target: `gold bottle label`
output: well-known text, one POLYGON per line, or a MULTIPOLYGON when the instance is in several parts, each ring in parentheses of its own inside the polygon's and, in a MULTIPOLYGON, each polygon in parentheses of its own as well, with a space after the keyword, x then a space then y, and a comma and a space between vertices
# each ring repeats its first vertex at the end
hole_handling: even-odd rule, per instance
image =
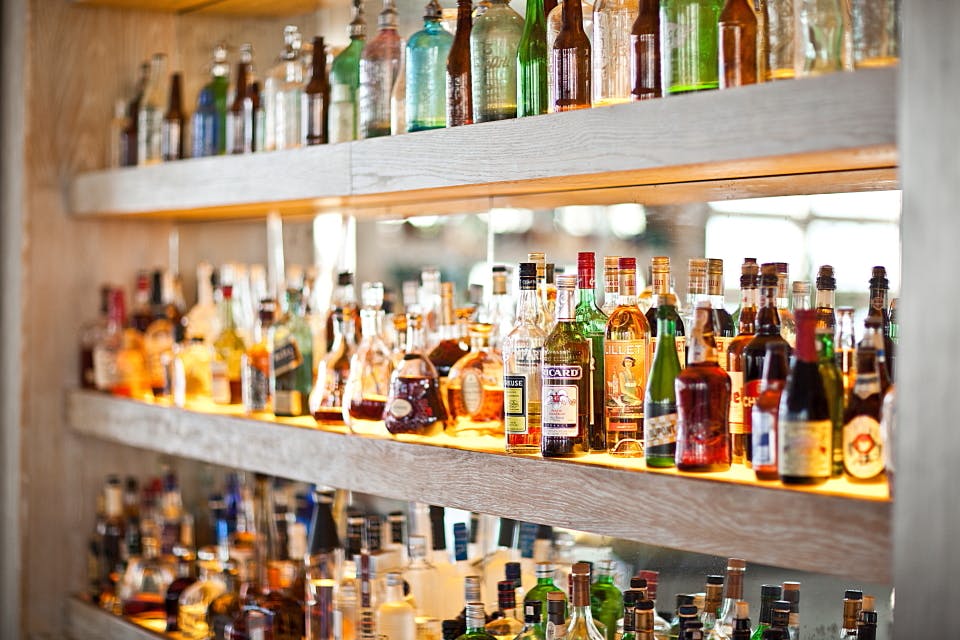
POLYGON ((824 478, 831 476, 832 452, 832 422, 828 420, 811 421, 793 420, 781 420, 779 425, 778 462, 780 475, 785 476, 816 477, 824 478))
POLYGON ((505 375, 504 380, 504 404, 505 430, 507 434, 528 434, 527 405, 527 391, 528 379, 525 374, 505 375))

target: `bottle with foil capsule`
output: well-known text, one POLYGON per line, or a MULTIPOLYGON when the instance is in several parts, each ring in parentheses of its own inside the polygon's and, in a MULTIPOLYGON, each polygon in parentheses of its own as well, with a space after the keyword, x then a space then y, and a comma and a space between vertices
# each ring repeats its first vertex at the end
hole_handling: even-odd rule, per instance
MULTIPOLYGON (((842 438, 843 467, 848 477, 855 481, 868 481, 881 478, 884 468, 884 456, 880 425, 883 399, 886 391, 880 374, 877 351, 872 333, 868 333, 857 348, 857 372, 855 384, 848 397, 843 417, 842 438)), ((877 331, 880 322, 876 322, 868 331, 877 331)))
POLYGON ((363 336, 350 362, 349 374, 343 394, 342 417, 352 432, 370 435, 387 435, 383 419, 391 377, 394 367, 390 351, 382 340, 383 308, 383 286, 381 282, 363 283, 361 290, 361 321, 363 325, 363 336))
POLYGON ((536 289, 536 266, 532 261, 519 264, 520 295, 518 300, 515 325, 504 339, 502 347, 504 367, 504 417, 506 437, 506 449, 507 453, 528 454, 539 453, 541 440, 541 361, 543 346, 547 336, 539 322, 539 302, 536 289))
POLYGON ((831 331, 836 331, 836 315, 835 308, 836 280, 834 276, 834 268, 830 265, 823 265, 819 267, 816 283, 816 298, 815 307, 817 311, 817 329, 827 329, 831 331))
POLYGON ((579 252, 578 257, 578 282, 577 291, 578 299, 575 311, 576 325, 581 334, 590 341, 591 349, 589 388, 590 392, 589 405, 588 446, 593 451, 606 451, 607 447, 604 418, 605 346, 604 334, 608 319, 597 306, 595 298, 595 254, 591 252, 579 252))
POLYGON ((744 431, 744 413, 750 409, 744 407, 743 378, 743 366, 742 355, 743 351, 753 338, 757 311, 759 276, 759 268, 754 259, 748 257, 742 265, 740 282, 741 288, 741 300, 739 309, 735 315, 738 323, 738 335, 728 344, 726 368, 731 380, 731 408, 729 421, 731 436, 732 460, 733 464, 744 464, 747 459, 747 443, 744 431))
POLYGON ((407 314, 407 349, 402 360, 392 374, 384 417, 385 427, 393 435, 408 434, 426 436, 435 435, 444 429, 447 413, 441 398, 440 388, 435 367, 423 353, 423 337, 422 318, 419 313, 412 312, 407 314))
POLYGON ((675 343, 675 332, 679 320, 675 305, 675 296, 669 292, 656 295, 656 313, 659 336, 644 395, 644 449, 647 466, 670 467, 675 466, 678 414, 675 381, 681 370, 680 362, 675 343))
POLYGON ((675 318, 675 332, 673 340, 679 361, 682 367, 686 359, 686 353, 684 323, 680 314, 680 307, 671 287, 670 257, 658 256, 651 259, 651 291, 653 298, 653 303, 646 312, 646 316, 650 330, 650 350, 651 356, 656 350, 656 344, 658 339, 657 304, 658 296, 669 294, 673 296, 673 303, 675 318))
POLYGON ((603 313, 609 317, 618 305, 619 287, 619 256, 604 256, 604 268, 603 272, 604 286, 603 302, 600 308, 603 313))
POLYGON ((758 480, 775 480, 779 478, 777 460, 778 427, 781 396, 789 370, 789 365, 787 352, 788 346, 782 343, 767 344, 760 387, 760 393, 751 409, 752 437, 753 444, 752 463, 758 480))
POLYGON ((724 300, 724 291, 723 259, 707 259, 707 294, 712 308, 713 318, 714 338, 717 346, 718 360, 721 366, 726 369, 727 365, 727 352, 730 341, 736 336, 736 328, 733 322, 731 314, 726 310, 724 300))
POLYGON ((895 375, 892 365, 892 360, 895 355, 895 348, 890 333, 890 324, 887 301, 889 288, 889 283, 886 277, 886 269, 882 266, 875 266, 872 271, 872 276, 870 280, 870 306, 868 310, 868 317, 880 319, 881 325, 881 334, 883 338, 884 365, 890 380, 895 380, 895 375))
POLYGON ((850 307, 838 307, 837 312, 838 319, 837 340, 835 347, 835 357, 842 376, 845 398, 850 392, 856 379, 856 341, 854 319, 854 309, 850 307))

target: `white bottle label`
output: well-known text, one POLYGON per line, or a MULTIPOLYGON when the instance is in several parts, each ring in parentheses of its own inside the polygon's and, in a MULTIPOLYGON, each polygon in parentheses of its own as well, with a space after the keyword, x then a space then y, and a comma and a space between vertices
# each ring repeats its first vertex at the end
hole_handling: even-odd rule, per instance
POLYGON ((542 395, 542 436, 574 437, 579 435, 578 420, 578 387, 574 385, 544 385, 542 395))
POLYGON ((832 454, 832 424, 830 420, 811 421, 781 420, 779 425, 778 462, 780 476, 801 476, 825 478, 831 476, 832 454))
POLYGON ((843 427, 843 446, 844 466, 847 472, 855 478, 864 479, 872 478, 880 474, 884 468, 884 457, 879 422, 871 416, 860 415, 855 417, 843 427))
POLYGON ((777 419, 772 413, 761 411, 758 405, 753 405, 752 410, 752 461, 754 465, 763 466, 773 465, 776 461, 777 445, 777 419))

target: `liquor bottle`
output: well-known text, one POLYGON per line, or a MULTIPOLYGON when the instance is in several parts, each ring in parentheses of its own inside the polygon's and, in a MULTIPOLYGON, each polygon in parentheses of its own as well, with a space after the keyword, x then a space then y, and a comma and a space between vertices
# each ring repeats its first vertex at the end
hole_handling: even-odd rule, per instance
POLYGON ((143 556, 137 560, 132 559, 128 563, 119 588, 122 615, 136 621, 165 620, 164 597, 167 588, 175 578, 169 567, 159 559, 159 540, 152 536, 145 536, 143 542, 143 556))
POLYGON ((410 37, 406 46, 406 101, 405 110, 407 131, 411 132, 446 127, 446 105, 445 94, 447 61, 453 42, 453 36, 444 29, 440 21, 442 9, 436 0, 431 0, 426 6, 424 17, 424 28, 410 37))
MULTIPOLYGON (((794 281, 792 284, 792 291, 791 306, 794 313, 798 310, 811 309, 810 302, 810 293, 811 283, 808 281, 794 281)), ((819 314, 818 316, 818 324, 819 322, 819 314)))
POLYGON ((409 434, 425 436, 435 435, 444 429, 447 413, 443 403, 435 367, 423 353, 423 336, 422 317, 418 312, 407 313, 407 348, 403 360, 392 373, 384 416, 385 427, 392 435, 409 434))
POLYGON ((620 256, 604 256, 604 286, 603 303, 600 308, 603 313, 609 317, 618 305, 618 301, 620 282, 619 264, 620 256))
POLYGON ((564 605, 563 613, 565 616, 565 611, 566 597, 562 590, 555 585, 553 580, 556 571, 556 567, 553 563, 547 562, 539 562, 536 566, 536 575, 537 581, 536 585, 527 592, 524 601, 525 606, 536 601, 540 603, 541 618, 538 621, 545 631, 548 620, 546 611, 548 608, 548 597, 552 592, 560 595, 564 605))
POLYGON ((561 27, 550 48, 551 64, 555 79, 550 86, 549 111, 556 112, 589 108, 592 102, 591 73, 591 45, 583 27, 583 17, 581 0, 562 0, 563 9, 561 15, 561 27))
POLYGON ((402 40, 398 67, 396 73, 396 79, 393 85, 390 95, 390 135, 401 135, 407 132, 406 98, 407 92, 407 58, 402 40))
POLYGON ((763 631, 770 627, 772 619, 773 607, 773 603, 779 600, 782 596, 782 588, 778 585, 770 585, 766 584, 761 586, 761 606, 757 626, 750 640, 761 640, 763 636, 763 631))
POLYGON ((893 441, 896 430, 897 416, 897 410, 896 389, 895 385, 891 385, 884 397, 881 414, 881 435, 883 446, 885 471, 888 481, 889 488, 888 493, 892 499, 894 490, 895 462, 893 441))
POLYGON ((870 280, 870 306, 868 310, 868 317, 877 318, 882 322, 883 348, 887 373, 891 381, 895 379, 895 373, 892 366, 892 360, 895 356, 895 348, 890 335, 890 325, 888 313, 887 299, 889 287, 885 268, 881 266, 874 266, 872 272, 872 276, 870 280))
POLYGON ((862 610, 864 597, 862 591, 858 590, 848 590, 844 593, 842 620, 840 635, 841 640, 847 639, 848 640, 858 639, 857 632, 857 622, 862 610))
POLYGON ((302 294, 300 290, 288 289, 286 293, 287 311, 278 321, 271 325, 268 337, 272 355, 270 375, 271 392, 273 399, 275 416, 298 416, 306 414, 309 410, 307 401, 310 394, 313 368, 312 337, 309 327, 303 317, 302 294))
POLYGON ((826 329, 832 332, 836 330, 835 296, 836 292, 836 280, 834 276, 834 268, 830 265, 823 265, 819 267, 816 283, 816 298, 815 307, 817 311, 817 329, 826 329))
POLYGON ((239 404, 242 400, 241 369, 241 359, 247 347, 238 332, 233 312, 233 285, 226 284, 221 287, 222 302, 220 306, 222 328, 214 343, 214 360, 211 366, 212 378, 211 394, 214 402, 221 404, 239 404))
POLYGON ((730 313, 725 309, 724 293, 723 259, 707 259, 707 294, 711 304, 713 316, 714 338, 716 343, 719 363, 725 370, 727 366, 727 353, 730 342, 736 335, 736 329, 730 313))
POLYGON ((589 389, 590 393, 587 443, 590 449, 596 451, 606 451, 607 447, 606 436, 604 394, 605 376, 605 343, 604 339, 607 322, 607 318, 597 306, 595 298, 595 254, 591 252, 579 252, 578 257, 577 295, 578 299, 575 311, 576 325, 579 332, 590 341, 591 349, 589 389))
POLYGON ((556 321, 555 317, 547 312, 546 272, 545 255, 543 252, 528 252, 528 261, 535 264, 536 268, 536 284, 538 311, 538 321, 541 327, 548 333, 551 331, 556 321))
POLYGON ((636 616, 635 611, 637 599, 645 595, 644 592, 630 589, 623 592, 623 602, 622 631, 617 633, 620 640, 636 640, 636 616))
POLYGON ((751 0, 726 0, 719 18, 719 88, 723 89, 757 83, 757 61, 757 17, 751 0))
POLYGON ((740 600, 736 602, 732 631, 729 636, 730 640, 751 640, 751 624, 749 616, 749 605, 747 601, 740 600))
MULTIPOLYGON (((342 547, 332 509, 335 497, 333 492, 313 491, 314 507, 310 525, 310 539, 304 559, 306 636, 307 640, 332 640, 334 624, 333 618, 335 602, 333 590, 341 568, 342 560, 342 547)), ((344 632, 353 632, 353 620, 343 620, 344 632)))
POLYGON ((358 107, 359 111, 359 139, 390 135, 391 115, 391 95, 399 74, 400 60, 403 53, 402 41, 397 31, 397 10, 394 0, 384 0, 384 6, 378 17, 378 32, 374 38, 365 44, 361 54, 359 69, 358 107))
POLYGON ((211 345, 221 330, 221 322, 219 310, 214 302, 213 267, 209 262, 201 261, 197 266, 197 302, 183 318, 186 338, 200 338, 211 345))
POLYGON ((136 166, 138 162, 138 154, 139 150, 138 135, 139 112, 142 104, 145 92, 149 82, 151 66, 149 62, 145 62, 140 65, 140 74, 133 94, 126 108, 126 126, 121 135, 121 147, 126 153, 121 159, 122 166, 136 166))
POLYGON ((96 591, 101 600, 107 600, 115 590, 116 576, 123 574, 125 559, 124 541, 125 537, 125 526, 123 502, 123 489, 118 476, 112 475, 107 477, 102 494, 103 506, 102 519, 98 519, 97 528, 98 548, 96 578, 96 591))
POLYGON ((352 16, 348 29, 350 42, 332 61, 330 71, 330 99, 328 119, 329 143, 336 143, 356 140, 358 136, 358 123, 359 119, 358 104, 358 90, 360 82, 360 59, 366 37, 366 22, 364 17, 362 0, 352 0, 352 16))
POLYGON ((731 392, 730 376, 719 366, 717 352, 714 342, 713 316, 710 301, 700 301, 696 307, 693 332, 689 343, 689 364, 676 378, 675 389, 677 404, 676 443, 676 467, 684 471, 724 471, 729 469, 731 464, 731 446, 728 426, 731 392))
POLYGON ((94 320, 87 322, 81 327, 80 350, 80 383, 82 388, 91 389, 97 388, 93 355, 97 343, 103 339, 108 327, 108 314, 109 304, 112 288, 106 284, 100 287, 100 301, 98 317, 94 320))
POLYGON ((337 274, 337 285, 334 290, 331 299, 330 311, 326 319, 326 339, 327 351, 331 350, 334 341, 335 319, 335 314, 338 309, 342 311, 343 316, 353 317, 356 331, 355 338, 362 339, 361 322, 354 285, 354 274, 349 271, 342 271, 337 274))
POLYGON ((797 41, 795 56, 795 73, 797 77, 811 76, 843 70, 844 13, 839 0, 802 0, 795 6, 796 16, 797 41))
POLYGON ((161 132, 161 156, 164 161, 183 159, 185 155, 185 119, 182 107, 181 92, 181 73, 172 73, 168 105, 167 110, 163 117, 161 132))
POLYGON ((485 631, 498 640, 512 640, 518 636, 524 628, 524 624, 516 618, 516 587, 512 581, 507 580, 498 582, 497 589, 498 612, 503 615, 485 624, 485 631))
POLYGON ((674 296, 674 313, 676 317, 674 342, 679 361, 682 367, 686 359, 685 329, 676 297, 671 288, 670 261, 669 257, 659 256, 651 258, 651 282, 653 302, 646 312, 646 317, 650 330, 650 354, 655 353, 658 333, 657 311, 658 297, 669 293, 674 296))
POLYGON ((850 307, 841 307, 837 308, 838 322, 836 353, 837 364, 841 372, 844 388, 844 397, 848 396, 852 389, 856 378, 856 363, 855 354, 857 345, 854 326, 854 309, 850 307))
MULTIPOLYGON (((742 441, 748 464, 752 459, 752 408, 760 393, 760 386, 767 345, 771 343, 786 343, 780 332, 780 321, 776 303, 778 277, 776 264, 766 262, 762 267, 760 282, 760 304, 756 319, 756 333, 742 349, 740 356, 743 375, 742 405, 743 411, 742 441)), ((734 358, 734 345, 731 345, 730 358, 734 358)), ((734 447, 738 446, 735 438, 734 447)))
POLYGON ((168 586, 164 595, 164 609, 166 616, 166 626, 165 630, 167 633, 179 631, 179 610, 181 597, 186 590, 198 581, 192 574, 193 564, 196 559, 190 551, 178 556, 175 563, 176 571, 176 577, 168 586))
MULTIPOLYGON (((555 319, 556 315, 556 299, 557 291, 555 278, 556 276, 556 265, 553 263, 544 263, 544 274, 541 291, 543 298, 546 318, 555 319)), ((555 320, 550 321, 555 323, 555 320)))
POLYGON ((818 325, 816 331, 816 335, 818 343, 818 359, 819 367, 830 409, 832 428, 833 445, 832 450, 832 477, 839 477, 843 475, 843 415, 845 403, 845 399, 842 374, 836 362, 836 355, 834 351, 834 335, 832 330, 819 327, 820 315, 818 309, 818 325))
POLYGON ((520 295, 518 301, 515 327, 503 340, 504 382, 505 395, 504 402, 504 417, 506 436, 506 452, 511 453, 536 453, 540 452, 541 420, 541 383, 540 366, 543 346, 547 336, 538 322, 538 300, 536 290, 536 265, 528 262, 519 264, 520 295))
POLYGON ((470 350, 451 367, 447 380, 447 405, 451 421, 451 428, 454 433, 471 432, 482 435, 504 435, 504 379, 503 360, 500 351, 490 346, 493 325, 478 322, 470 325, 470 350))
MULTIPOLYGON (((710 300, 707 294, 707 260, 703 258, 689 258, 688 263, 687 294, 685 300, 685 306, 682 316, 684 326, 692 330, 697 308, 699 302, 710 300)), ((686 363, 688 353, 684 352, 679 356, 682 362, 686 363)))
POLYGON ((467 601, 465 608, 465 631, 462 635, 458 636, 457 640, 497 640, 492 636, 485 630, 486 616, 483 603, 475 601, 467 601))
MULTIPOLYGON (((275 65, 267 71, 263 84, 264 130, 264 150, 281 150, 302 146, 305 133, 302 128, 303 121, 310 116, 304 110, 304 87, 306 71, 302 49, 303 38, 296 25, 285 25, 283 32, 284 46, 275 65)), ((324 52, 322 48, 314 48, 314 65, 318 61, 316 52, 324 52)), ((320 58, 325 60, 325 56, 321 53, 320 58)), ((327 84, 324 76, 323 84, 327 84)))
POLYGON ((473 105, 471 63, 472 0, 458 0, 458 7, 456 31, 448 56, 446 71, 446 121, 448 127, 461 126, 473 123, 473 105))
POLYGON ((93 348, 93 358, 94 380, 97 389, 121 396, 141 398, 148 392, 148 380, 141 340, 137 332, 125 329, 125 309, 122 289, 112 289, 108 299, 108 319, 106 329, 101 338, 93 348))
POLYGON ((619 258, 618 270, 620 286, 617 298, 618 304, 608 320, 604 336, 605 414, 606 442, 611 455, 629 457, 642 456, 643 396, 646 385, 648 342, 650 330, 647 320, 636 305, 636 258, 619 258))
POLYGON ((678 412, 675 382, 681 370, 675 342, 678 319, 673 293, 665 292, 656 295, 656 314, 659 337, 651 366, 644 397, 644 449, 647 466, 656 467, 674 467, 677 445, 677 426, 678 412))
POLYGON ((631 95, 633 100, 645 100, 662 97, 661 60, 661 43, 659 2, 655 0, 640 0, 637 18, 632 26, 630 39, 631 43, 630 61, 631 95))
POLYGON ((514 118, 517 114, 517 63, 519 43, 523 32, 523 18, 511 8, 506 0, 490 0, 486 10, 476 16, 470 36, 473 119, 475 123, 514 118))
POLYGON ((791 605, 789 601, 782 600, 778 600, 773 603, 771 617, 770 627, 765 633, 769 633, 769 631, 779 631, 783 640, 789 640, 789 618, 791 605))
POLYGON ((343 395, 343 419, 353 433, 372 435, 386 435, 383 417, 391 375, 394 367, 390 352, 382 339, 383 309, 383 283, 363 283, 361 290, 363 306, 360 312, 363 326, 363 336, 350 362, 349 373, 343 395))
POLYGON ((275 305, 273 300, 265 299, 261 303, 258 315, 259 321, 255 326, 252 342, 241 356, 241 392, 244 411, 248 414, 259 414, 270 413, 272 409, 272 399, 270 395, 270 382, 271 354, 267 338, 275 313, 275 305))
POLYGON ((442 316, 439 328, 439 340, 431 350, 429 354, 430 361, 436 368, 445 396, 447 378, 452 367, 458 360, 470 352, 469 344, 463 339, 460 327, 457 322, 454 300, 455 296, 455 288, 453 282, 443 282, 441 286, 441 308, 442 316))
POLYGON ((425 536, 419 535, 410 535, 408 548, 410 558, 403 570, 403 578, 409 586, 409 590, 417 615, 438 618, 442 617, 445 612, 437 595, 442 588, 439 571, 427 558, 427 541, 425 536))
POLYGON ((654 623, 656 615, 654 602, 648 599, 644 599, 637 602, 634 609, 634 619, 636 640, 658 640, 663 637, 655 635, 655 628, 654 623))
POLYGON ((149 78, 138 112, 137 135, 137 165, 143 165, 154 164, 162 161, 162 126, 164 114, 164 108, 166 73, 166 54, 159 53, 152 56, 149 78))
POLYGON ((672 94, 718 88, 718 26, 720 14, 724 4, 722 0, 661 0, 661 32, 663 40, 661 58, 664 93, 672 94))
MULTIPOLYGON (((265 114, 262 96, 262 86, 260 81, 253 79, 250 83, 248 91, 251 101, 253 117, 252 135, 253 137, 252 150, 256 152, 264 151, 265 114)), ((253 77, 253 66, 251 62, 250 70, 251 78, 253 77)), ((252 57, 252 47, 251 49, 251 59, 252 57)))
POLYGON ((890 299, 888 315, 889 321, 889 334, 894 351, 889 354, 885 354, 888 364, 889 370, 893 371, 896 367, 896 357, 900 341, 900 329, 897 314, 898 298, 890 299))
POLYGON ((776 263, 778 278, 776 305, 781 326, 781 334, 791 347, 794 348, 796 340, 796 324, 793 314, 790 309, 789 305, 791 301, 789 295, 790 286, 788 264, 781 262, 776 263))
POLYGON ((558 278, 558 302, 557 323, 543 345, 541 370, 542 382, 542 425, 541 452, 544 457, 569 457, 588 453, 587 431, 590 417, 589 402, 591 397, 588 377, 591 358, 591 342, 579 330, 575 320, 574 293, 576 277, 564 275, 558 278))
POLYGON ((227 96, 229 85, 229 69, 226 45, 220 43, 214 48, 210 71, 211 77, 209 81, 201 90, 198 96, 197 107, 193 117, 193 157, 211 156, 225 153, 226 143, 226 128, 227 96))
POLYGON ((795 77, 796 26, 795 3, 775 3, 767 13, 767 58, 766 81, 774 80, 791 79, 795 77))
POLYGON ((638 15, 638 5, 624 0, 598 0, 594 7, 592 44, 595 49, 592 54, 593 104, 597 106, 630 102, 632 85, 631 68, 631 31, 638 15))
POLYGON ((856 354, 857 366, 856 380, 853 389, 847 398, 846 409, 843 415, 842 440, 842 457, 844 470, 849 478, 856 481, 867 481, 879 479, 883 473, 884 459, 883 444, 880 434, 880 425, 882 402, 886 389, 882 387, 881 377, 875 340, 868 333, 858 346, 856 354))
POLYGON ((743 597, 743 581, 746 568, 746 562, 738 558, 728 558, 726 572, 723 582, 723 602, 718 614, 716 623, 709 636, 710 640, 720 640, 730 638, 734 631, 738 611, 737 604, 743 597))
POLYGON ((597 563, 596 580, 590 587, 590 608, 593 619, 605 624, 607 640, 616 640, 617 634, 618 620, 623 616, 623 596, 620 590, 613 584, 612 563, 608 558, 597 563))
MULTIPOLYGON (((569 640, 603 640, 604 636, 595 625, 590 603, 591 598, 590 565, 585 562, 578 562, 573 565, 570 577, 570 616, 567 622, 565 637, 569 640)), ((616 630, 616 625, 614 625, 614 633, 616 630)))
POLYGON ((227 113, 226 136, 226 146, 228 154, 240 154, 252 152, 254 143, 254 111, 253 100, 249 90, 250 82, 250 69, 252 62, 252 49, 248 43, 241 46, 241 58, 237 65, 237 76, 234 87, 234 97, 227 113))
POLYGON ((126 134, 129 124, 127 116, 127 105, 123 99, 118 99, 114 104, 113 117, 110 122, 108 133, 108 140, 106 158, 106 168, 117 168, 124 166, 128 153, 127 147, 128 141, 126 134))
POLYGON ((339 422, 345 418, 343 408, 348 400, 346 389, 351 369, 351 363, 357 350, 354 333, 354 321, 349 308, 338 308, 333 312, 334 324, 334 337, 331 349, 324 357, 318 371, 316 380, 309 398, 310 410, 317 422, 339 422))
POLYGON ((899 15, 899 3, 893 0, 870 1, 866 0, 853 0, 852 5, 852 45, 854 66, 858 68, 883 67, 897 64, 899 59, 900 22, 899 15))
POLYGON ((824 388, 824 382, 819 370, 815 336, 816 313, 811 310, 797 311, 798 346, 782 396, 779 417, 778 444, 778 464, 781 481, 785 484, 820 484, 830 478, 832 470, 833 432, 829 406, 824 388))
POLYGON ((758 480, 779 480, 778 459, 778 428, 781 397, 789 371, 788 346, 782 343, 771 343, 766 346, 763 368, 763 376, 760 383, 760 392, 751 409, 752 439, 752 465, 758 480))
POLYGON ((724 576, 720 575, 708 575, 705 586, 705 596, 704 607, 700 614, 700 621, 703 625, 704 633, 708 635, 718 626, 724 586, 724 576))
POLYGON ((675 637, 681 640, 685 637, 684 634, 685 629, 695 623, 700 624, 698 618, 698 608, 693 604, 694 600, 694 596, 690 594, 677 594, 677 614, 671 626, 670 633, 671 638, 675 637))
MULTIPOLYGON (((744 302, 742 292, 743 288, 744 276, 753 275, 757 275, 757 282, 752 286, 755 290, 759 284, 759 267, 755 258, 745 258, 741 266, 741 297, 739 305, 732 315, 731 319, 739 334, 740 315, 744 307, 744 302)), ((756 307, 755 299, 753 306, 756 307)))
POLYGON ((501 347, 504 339, 515 326, 515 310, 513 297, 509 294, 507 266, 502 265, 495 265, 492 269, 492 294, 488 303, 481 311, 480 318, 494 326, 491 335, 491 345, 497 348, 501 347))
POLYGON ((782 588, 782 594, 783 600, 788 602, 790 606, 788 621, 788 634, 790 639, 795 640, 799 637, 800 623, 799 605, 800 599, 800 582, 788 581, 783 583, 782 588))
POLYGON ((560 640, 564 638, 566 634, 567 610, 567 597, 561 592, 553 592, 547 594, 548 609, 547 620, 545 631, 545 636, 546 640, 560 640))
POLYGON ((402 575, 398 572, 389 572, 386 576, 386 591, 384 595, 384 600, 377 609, 377 633, 393 640, 414 640, 416 636, 415 608, 404 600, 403 591, 404 584, 402 575))
POLYGON ((517 72, 517 116, 522 117, 547 113, 548 109, 547 77, 548 53, 546 42, 546 16, 543 0, 527 0, 523 31, 518 47, 517 72))
POLYGON ((330 113, 331 97, 331 88, 326 67, 326 53, 323 37, 315 37, 313 41, 312 68, 310 81, 301 89, 290 85, 278 95, 278 108, 282 99, 288 103, 287 108, 291 113, 288 118, 299 117, 296 124, 284 123, 282 114, 277 113, 277 148, 291 148, 304 143, 308 145, 324 144, 330 141, 329 123, 333 119, 330 113), (294 113, 293 101, 295 97, 299 102, 294 113))
POLYGON ((517 640, 545 640, 545 626, 542 613, 543 603, 539 600, 526 600, 523 605, 524 615, 524 625, 520 633, 516 636, 517 640))
POLYGON ((876 640, 878 617, 875 607, 873 596, 864 596, 862 607, 857 620, 857 640, 876 640))
POLYGON ((222 577, 220 563, 208 552, 201 551, 198 555, 198 579, 184 590, 179 597, 177 612, 177 628, 184 636, 192 638, 203 638, 211 636, 211 630, 207 620, 208 609, 215 599, 226 592, 228 587, 226 580, 222 577))

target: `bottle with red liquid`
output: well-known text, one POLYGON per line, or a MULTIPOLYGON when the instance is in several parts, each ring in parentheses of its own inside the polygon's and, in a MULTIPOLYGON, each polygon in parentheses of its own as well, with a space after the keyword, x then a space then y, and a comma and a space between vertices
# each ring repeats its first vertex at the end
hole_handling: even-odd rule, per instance
POLYGON ((392 435, 407 434, 426 436, 436 435, 445 428, 447 414, 441 396, 437 372, 433 364, 423 354, 423 344, 424 340, 421 313, 407 313, 407 348, 402 360, 394 371, 391 377, 384 418, 385 427, 392 435))
POLYGON ((676 464, 680 471, 727 471, 731 464, 731 446, 728 426, 731 392, 730 376, 719 366, 714 334, 712 306, 709 301, 701 301, 697 305, 693 318, 694 322, 693 331, 688 346, 689 365, 676 377, 675 385, 678 408, 676 464))
POLYGON ((381 338, 384 314, 383 305, 384 289, 381 282, 363 283, 361 291, 362 309, 360 313, 363 328, 361 341, 350 362, 349 375, 343 395, 343 409, 342 417, 353 433, 372 435, 387 435, 383 421, 383 417, 391 375, 394 369, 390 351, 381 338))
POLYGON ((777 451, 777 439, 778 419, 781 396, 789 369, 787 345, 779 343, 767 344, 759 396, 752 408, 753 444, 753 467, 758 480, 778 480, 777 451))

